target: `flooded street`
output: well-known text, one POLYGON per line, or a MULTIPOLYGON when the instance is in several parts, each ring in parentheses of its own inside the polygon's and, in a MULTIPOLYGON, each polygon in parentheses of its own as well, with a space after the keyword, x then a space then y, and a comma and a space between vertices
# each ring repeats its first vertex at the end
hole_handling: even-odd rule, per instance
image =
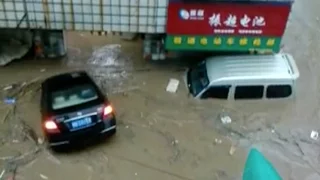
POLYGON ((141 45, 139 41, 122 41, 116 36, 93 36, 88 33, 68 32, 68 56, 62 60, 28 60, 18 61, 0 69, 0 95, 2 100, 8 93, 18 98, 14 106, 0 102, 0 173, 6 169, 4 178, 14 174, 16 180, 38 180, 45 179, 60 180, 67 179, 90 180, 125 180, 129 179, 152 180, 240 180, 248 151, 252 147, 258 147, 279 171, 284 180, 320 180, 320 140, 310 139, 311 130, 320 131, 320 99, 318 93, 320 89, 320 62, 320 14, 317 10, 320 5, 319 0, 297 0, 294 5, 283 42, 284 47, 283 51, 292 54, 298 65, 301 74, 298 82, 296 99, 268 101, 244 101, 230 102, 219 100, 196 100, 189 96, 183 79, 184 67, 175 63, 159 64, 142 61, 141 45), (118 129, 116 136, 81 151, 60 154, 50 152, 41 141, 42 137, 39 107, 40 92, 39 86, 42 79, 55 74, 76 69, 85 69, 92 75, 102 89, 107 93, 117 113, 118 129), (104 66, 94 64, 90 58, 95 50, 109 44, 121 44, 121 53, 116 62, 110 61, 104 66), (165 91, 170 77, 180 80, 179 89, 173 94, 165 91), (218 116, 223 112, 227 113, 232 119, 231 124, 222 124, 218 116), (12 83, 19 87, 24 83, 21 89, 14 87, 7 91, 1 90, 12 83), (235 148, 235 152, 230 154, 230 147, 235 148))

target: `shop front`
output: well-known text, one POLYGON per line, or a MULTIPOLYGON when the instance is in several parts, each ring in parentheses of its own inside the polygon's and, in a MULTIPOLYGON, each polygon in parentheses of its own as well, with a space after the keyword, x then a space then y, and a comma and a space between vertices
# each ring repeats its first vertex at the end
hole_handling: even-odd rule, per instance
POLYGON ((170 1, 168 6, 167 29, 167 36, 165 42, 165 46, 167 50, 180 51, 188 50, 211 51, 253 51, 276 52, 280 50, 281 39, 285 31, 292 4, 287 1, 286 3, 274 2, 243 2, 239 3, 235 2, 187 3, 176 1, 170 1))

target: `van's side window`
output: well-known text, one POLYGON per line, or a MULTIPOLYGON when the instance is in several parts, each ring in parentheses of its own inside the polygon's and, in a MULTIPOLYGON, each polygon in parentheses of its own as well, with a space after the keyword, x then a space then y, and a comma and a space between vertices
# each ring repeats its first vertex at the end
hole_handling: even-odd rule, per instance
POLYGON ((267 87, 267 91, 266 96, 268 98, 284 98, 289 97, 292 93, 292 87, 289 85, 271 85, 267 87))
POLYGON ((264 86, 237 86, 235 89, 235 93, 234 98, 237 99, 261 99, 263 96, 264 86))
POLYGON ((211 87, 206 91, 202 94, 201 98, 203 99, 212 98, 222 99, 226 99, 228 98, 229 90, 231 86, 213 86, 211 87))

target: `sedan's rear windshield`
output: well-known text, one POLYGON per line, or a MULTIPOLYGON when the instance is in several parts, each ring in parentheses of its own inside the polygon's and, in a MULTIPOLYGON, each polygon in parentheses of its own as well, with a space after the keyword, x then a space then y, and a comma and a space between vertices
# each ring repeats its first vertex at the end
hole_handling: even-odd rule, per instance
POLYGON ((52 92, 51 96, 52 108, 53 110, 57 110, 66 108, 83 104, 98 99, 98 94, 94 86, 93 86, 89 84, 84 84, 86 85, 79 85, 64 89, 55 91, 52 92))

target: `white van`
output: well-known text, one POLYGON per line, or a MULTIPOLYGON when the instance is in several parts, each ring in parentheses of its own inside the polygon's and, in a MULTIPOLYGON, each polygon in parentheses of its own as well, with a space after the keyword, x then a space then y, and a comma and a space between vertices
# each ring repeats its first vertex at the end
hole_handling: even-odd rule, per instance
POLYGON ((190 68, 187 73, 187 82, 189 91, 194 97, 204 99, 210 98, 229 99, 264 99, 285 98, 294 97, 296 81, 299 76, 299 72, 295 62, 292 56, 288 54, 274 54, 272 55, 252 55, 230 56, 224 56, 209 58, 193 68, 190 68))

